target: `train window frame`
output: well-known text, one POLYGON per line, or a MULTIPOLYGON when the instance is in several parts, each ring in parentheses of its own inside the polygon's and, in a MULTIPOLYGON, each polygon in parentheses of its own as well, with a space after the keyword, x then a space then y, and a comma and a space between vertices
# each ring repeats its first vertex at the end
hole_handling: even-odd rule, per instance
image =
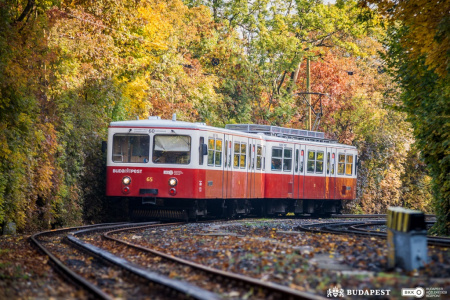
POLYGON ((166 134, 155 134, 153 136, 152 159, 152 163, 157 164, 167 164, 186 165, 190 164, 192 155, 191 156, 192 150, 192 137, 188 135, 166 134), (165 146, 163 151, 159 150, 155 150, 155 148, 158 144, 155 140, 160 137, 183 137, 188 138, 188 141, 184 141, 188 146, 188 151, 169 151, 165 149, 165 146), (156 152, 162 152, 163 154, 166 152, 183 152, 187 153, 186 157, 182 156, 177 157, 184 162, 166 162, 167 157, 168 158, 172 158, 172 157, 164 155, 164 157, 161 155, 157 156, 156 152), (162 161, 161 158, 165 158, 162 161))
POLYGON ((299 169, 299 149, 295 149, 295 173, 298 173, 299 169))
POLYGON ((286 147, 283 150, 283 171, 286 172, 291 172, 292 170, 293 153, 292 148, 286 147), (291 156, 286 158, 286 152, 289 152, 291 156))
POLYGON ((253 145, 250 143, 249 142, 248 153, 248 159, 249 157, 248 164, 248 169, 251 170, 252 168, 253 163, 252 165, 253 158, 252 155, 252 149, 253 145))
POLYGON ((224 159, 224 165, 226 169, 228 161, 228 159, 227 161, 228 157, 228 142, 229 141, 225 140, 224 159))
POLYGON ((252 152, 251 163, 252 167, 251 167, 254 171, 256 168, 256 144, 252 144, 251 150, 252 152))
POLYGON ((208 139, 208 166, 215 167, 221 167, 222 165, 223 144, 223 140, 218 138, 210 137, 208 139))
POLYGON ((321 151, 317 150, 316 153, 315 171, 316 174, 323 174, 324 168, 324 160, 325 158, 324 151, 321 151), (322 159, 319 159, 319 155, 321 154, 322 159))
POLYGON ((353 174, 353 165, 354 159, 353 154, 346 154, 345 169, 345 175, 348 176, 352 176, 353 174), (351 160, 349 163, 349 158, 351 158, 351 160))
POLYGON ((232 142, 233 141, 229 140, 227 145, 226 146, 228 149, 228 168, 231 168, 232 160, 232 150, 233 150, 231 146, 232 146, 232 142))
POLYGON ((338 167, 337 174, 340 175, 344 175, 345 173, 345 153, 338 153, 338 167), (341 161, 341 156, 343 157, 343 161, 341 161), (341 165, 342 167, 342 173, 341 170, 341 165))
POLYGON ((215 139, 210 137, 208 139, 208 152, 207 165, 210 166, 214 166, 214 161, 215 143, 215 139))
POLYGON ((263 163, 262 170, 265 171, 266 169, 266 146, 263 146, 263 153, 262 151, 263 163))
POLYGON ((243 142, 241 142, 241 149, 240 164, 240 168, 242 169, 246 169, 246 160, 247 156, 246 151, 247 147, 247 143, 243 142))
POLYGON ((300 151, 300 174, 304 174, 304 165, 305 151, 306 150, 302 149, 300 151))
POLYGON ((118 133, 113 134, 112 154, 111 159, 113 163, 134 163, 145 164, 149 162, 150 154, 150 135, 146 134, 118 133), (136 143, 133 144, 139 145, 139 151, 134 149, 131 144, 132 144, 131 138, 138 138, 136 143), (147 146, 145 149, 145 143, 140 142, 140 138, 147 138, 147 146), (124 141, 118 144, 116 138, 120 137, 125 138, 124 141), (120 153, 114 150, 116 145, 119 145, 119 149, 120 153), (139 161, 132 161, 134 157, 139 157, 139 161), (126 153, 123 152, 124 149, 122 147, 126 148, 126 153), (120 160, 114 159, 115 157, 120 158, 120 160), (124 160, 125 155, 127 159, 124 160), (138 155, 132 155, 136 153, 138 155))
POLYGON ((200 137, 199 140, 199 165, 203 165, 204 163, 204 156, 202 152, 202 144, 204 144, 204 137, 200 137))
POLYGON ((272 149, 271 154, 272 152, 271 158, 272 156, 271 165, 271 171, 282 171, 283 161, 283 149, 284 148, 280 147, 273 146, 272 149), (274 156, 274 150, 280 150, 280 156, 274 156))
POLYGON ((245 169, 246 167, 246 153, 247 143, 243 142, 234 142, 234 147, 233 164, 233 168, 239 169, 245 169))
POLYGON ((308 150, 307 161, 307 165, 306 169, 307 173, 315 173, 315 169, 316 165, 315 163, 316 159, 316 150, 308 150), (310 153, 313 153, 313 157, 310 156, 310 153))
POLYGON ((257 170, 261 170, 262 168, 262 147, 261 145, 257 145, 256 150, 256 168, 257 170))
POLYGON ((358 155, 355 155, 354 160, 354 166, 355 164, 354 173, 356 177, 357 175, 357 171, 358 159, 358 155))
POLYGON ((330 174, 331 164, 331 152, 327 152, 327 169, 326 173, 329 174, 330 174))
POLYGON ((331 155, 332 156, 331 169, 331 175, 335 175, 335 168, 336 164, 335 163, 336 157, 335 157, 336 155, 333 151, 331 155))

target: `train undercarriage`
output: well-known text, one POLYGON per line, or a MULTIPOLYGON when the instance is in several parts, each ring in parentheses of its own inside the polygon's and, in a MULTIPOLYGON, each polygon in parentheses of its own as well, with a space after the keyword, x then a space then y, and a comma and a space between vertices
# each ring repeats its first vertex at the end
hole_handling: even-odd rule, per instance
POLYGON ((342 200, 311 200, 281 199, 186 199, 137 198, 127 198, 128 206, 128 218, 135 221, 156 219, 198 220, 208 218, 221 218, 232 219, 244 217, 263 217, 286 216, 299 216, 308 215, 324 217, 340 213, 342 208, 342 200))

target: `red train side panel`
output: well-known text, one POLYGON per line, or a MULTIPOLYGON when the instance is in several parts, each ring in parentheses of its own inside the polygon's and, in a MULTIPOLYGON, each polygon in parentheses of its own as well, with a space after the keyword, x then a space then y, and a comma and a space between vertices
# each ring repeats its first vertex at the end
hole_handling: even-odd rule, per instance
POLYGON ((356 148, 335 143, 321 143, 317 141, 288 139, 271 136, 255 135, 183 122, 160 121, 140 121, 114 122, 110 129, 107 170, 107 196, 146 197, 176 199, 248 199, 267 198, 271 199, 350 200, 356 198, 356 148), (155 160, 152 151, 159 151, 161 156, 167 146, 173 146, 174 153, 180 151, 189 152, 188 160, 177 164, 155 160), (125 149, 127 144, 135 143, 140 138, 149 150, 132 148, 125 149), (283 170, 273 171, 269 165, 273 158, 283 163, 283 170), (214 142, 214 152, 207 148, 207 154, 198 153, 209 142, 214 142), (175 144, 171 145, 168 136, 178 136, 185 137, 178 140, 175 144), (234 159, 240 156, 247 157, 242 166, 242 161, 236 165, 234 159), (218 153, 222 156, 217 160, 208 160, 210 151, 217 158, 218 153), (121 142, 116 148, 113 143, 115 134, 121 142), (130 182, 125 185, 123 177, 129 177, 130 182), (173 187, 168 183, 171 179, 176 183, 173 187), (338 162, 341 168, 338 175, 338 162), (285 162, 290 166, 285 169, 285 162))

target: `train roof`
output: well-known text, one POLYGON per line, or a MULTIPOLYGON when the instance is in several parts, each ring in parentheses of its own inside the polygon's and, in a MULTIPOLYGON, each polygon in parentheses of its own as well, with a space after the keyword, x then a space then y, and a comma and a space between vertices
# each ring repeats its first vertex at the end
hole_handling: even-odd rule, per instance
POLYGON ((210 127, 203 123, 194 123, 175 120, 165 120, 158 118, 148 118, 150 119, 139 120, 119 121, 111 122, 109 127, 153 127, 151 128, 158 127, 184 128, 188 128, 192 129, 210 127))
POLYGON ((147 119, 139 120, 117 121, 110 123, 110 127, 132 127, 171 128, 198 129, 220 131, 226 133, 232 131, 251 136, 257 135, 267 140, 277 140, 282 141, 288 139, 301 140, 319 143, 337 144, 340 146, 351 148, 356 148, 356 147, 339 143, 335 140, 325 138, 323 132, 309 131, 275 126, 252 124, 228 124, 223 128, 208 126, 204 123, 197 122, 195 123, 176 120, 176 116, 171 120, 165 120, 158 117, 150 117, 147 119))

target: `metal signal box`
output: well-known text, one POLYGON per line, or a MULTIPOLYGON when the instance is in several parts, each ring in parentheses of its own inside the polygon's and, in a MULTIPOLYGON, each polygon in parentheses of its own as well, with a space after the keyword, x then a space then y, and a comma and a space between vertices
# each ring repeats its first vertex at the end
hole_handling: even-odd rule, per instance
POLYGON ((411 271, 420 268, 428 261, 427 252, 427 233, 424 213, 420 211, 412 210, 399 207, 389 207, 387 215, 387 235, 388 257, 388 268, 400 267, 407 271, 411 271))

